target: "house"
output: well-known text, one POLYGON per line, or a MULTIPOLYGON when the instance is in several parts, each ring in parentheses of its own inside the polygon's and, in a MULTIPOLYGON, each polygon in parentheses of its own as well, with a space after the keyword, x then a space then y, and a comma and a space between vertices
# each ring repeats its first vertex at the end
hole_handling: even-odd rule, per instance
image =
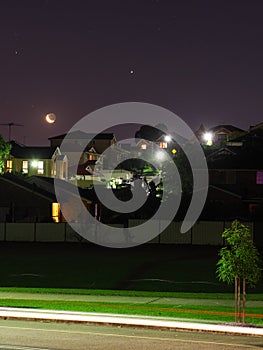
POLYGON ((0 176, 0 189, 1 193, 0 204, 1 222, 52 222, 52 203, 56 202, 55 194, 50 192, 45 189, 39 187, 34 184, 27 181, 27 177, 19 175, 19 176, 9 173, 0 176))
POLYGON ((31 176, 35 175, 47 177, 58 177, 62 179, 67 179, 67 164, 68 162, 67 157, 62 155, 58 147, 44 147, 26 146, 18 143, 14 141, 11 141, 11 146, 12 146, 9 157, 6 161, 5 172, 19 173, 31 176))
MULTIPOLYGON (((73 185, 63 180, 57 179, 56 186, 61 186, 65 195, 65 201, 62 203, 57 203, 54 185, 54 179, 41 176, 26 176, 7 173, 0 176, 0 189, 1 193, 0 204, 0 221, 5 222, 59 222, 64 220, 59 209, 67 210, 68 218, 72 217, 72 220, 76 221, 76 217, 81 218, 82 212, 76 213, 76 207, 72 203, 74 200, 74 192, 72 187, 73 185), (71 198, 71 203, 69 203, 67 198, 71 198)), ((79 189, 79 193, 83 204, 89 210, 94 211, 94 201, 91 193, 79 189)))
POLYGON ((205 143, 210 146, 210 145, 228 141, 233 138, 237 137, 241 134, 245 133, 245 131, 239 128, 232 125, 218 125, 208 129, 205 128, 203 124, 201 124, 199 128, 195 133, 196 136, 201 144, 205 143))
POLYGON ((244 133, 245 131, 239 128, 232 125, 217 125, 219 126, 215 126, 209 129, 208 132, 212 133, 213 142, 216 143, 224 141, 228 141, 230 138, 234 138, 235 137, 241 133, 244 133))
POLYGON ((262 211, 263 205, 263 135, 260 137, 252 132, 233 140, 229 145, 227 145, 207 156, 207 161, 209 172, 210 185, 216 186, 222 190, 227 191, 240 196, 241 200, 246 206, 248 215, 262 219, 256 212, 262 211))
POLYGON ((87 133, 80 131, 75 131, 68 134, 63 134, 49 138, 51 148, 60 147, 66 136, 66 140, 63 145, 63 152, 67 154, 68 159, 70 167, 75 165, 76 163, 83 164, 91 160, 90 167, 94 170, 94 163, 92 161, 100 161, 100 166, 106 169, 111 168, 111 163, 116 160, 118 156, 118 152, 110 151, 107 152, 107 157, 105 157, 101 154, 117 143, 114 133, 105 133, 95 134, 87 133))

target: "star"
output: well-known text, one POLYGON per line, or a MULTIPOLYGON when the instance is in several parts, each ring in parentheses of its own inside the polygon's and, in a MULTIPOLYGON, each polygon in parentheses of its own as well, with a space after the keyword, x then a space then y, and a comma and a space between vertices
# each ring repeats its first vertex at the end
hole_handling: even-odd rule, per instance
POLYGON ((130 71, 130 74, 134 74, 134 70, 132 68, 130 71))

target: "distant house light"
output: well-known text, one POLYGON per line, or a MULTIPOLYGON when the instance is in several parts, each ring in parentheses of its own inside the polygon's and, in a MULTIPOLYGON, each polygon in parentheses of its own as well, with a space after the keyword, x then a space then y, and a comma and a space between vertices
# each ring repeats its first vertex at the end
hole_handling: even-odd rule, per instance
POLYGON ((28 161, 26 160, 24 161, 22 161, 22 173, 27 174, 28 172, 28 161))
POLYGON ((165 149, 167 149, 168 145, 167 142, 160 142, 160 148, 165 149))
POLYGON ((42 161, 38 161, 37 168, 38 166, 38 173, 39 175, 43 175, 44 173, 44 162, 42 161))
POLYGON ((164 139, 166 142, 170 142, 172 139, 170 135, 165 135, 164 139))
POLYGON ((31 166, 35 168, 37 168, 37 174, 42 175, 44 174, 44 161, 33 160, 31 163, 31 166))
POLYGON ((203 134, 203 138, 206 143, 207 146, 211 146, 213 143, 213 134, 210 132, 206 132, 203 134))
POLYGON ((52 217, 53 221, 57 223, 60 222, 60 204, 56 202, 53 202, 52 205, 52 217))
POLYGON ((12 172, 12 167, 13 165, 12 160, 7 160, 7 165, 6 167, 7 169, 6 168, 7 172, 12 172))
POLYGON ((146 144, 142 144, 141 146, 141 150, 142 149, 146 150, 147 149, 147 145, 146 144))

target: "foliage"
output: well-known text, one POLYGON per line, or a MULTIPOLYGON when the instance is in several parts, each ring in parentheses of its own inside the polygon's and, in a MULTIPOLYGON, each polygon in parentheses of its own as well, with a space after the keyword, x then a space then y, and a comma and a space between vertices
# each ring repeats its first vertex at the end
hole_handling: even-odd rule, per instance
POLYGON ((7 142, 5 142, 1 134, 0 136, 0 172, 1 174, 3 170, 5 165, 5 159, 7 159, 10 153, 11 149, 11 144, 7 142))
POLYGON ((230 228, 225 229, 222 235, 226 242, 227 246, 222 248, 219 254, 221 258, 218 263, 218 267, 217 271, 219 279, 230 284, 234 282, 235 278, 239 278, 246 279, 247 284, 251 287, 254 287, 258 281, 260 277, 261 270, 259 266, 259 254, 251 238, 251 234, 249 228, 245 225, 236 220, 232 223, 230 228))
POLYGON ((162 124, 159 124, 154 127, 149 125, 142 125, 138 131, 136 131, 135 136, 135 138, 141 139, 145 139, 151 141, 157 141, 163 134, 164 136, 164 131, 162 130, 167 130, 167 128, 166 126, 162 124))
POLYGON ((261 274, 259 254, 252 240, 249 228, 245 225, 236 220, 231 224, 230 228, 225 229, 222 235, 227 245, 221 249, 219 253, 220 259, 217 264, 217 275, 220 280, 229 284, 235 283, 235 294, 236 316, 236 320, 240 321, 240 310, 241 306, 240 295, 240 291, 241 279, 243 282, 243 307, 242 305, 243 321, 244 321, 246 297, 246 284, 253 288, 259 280, 261 274))

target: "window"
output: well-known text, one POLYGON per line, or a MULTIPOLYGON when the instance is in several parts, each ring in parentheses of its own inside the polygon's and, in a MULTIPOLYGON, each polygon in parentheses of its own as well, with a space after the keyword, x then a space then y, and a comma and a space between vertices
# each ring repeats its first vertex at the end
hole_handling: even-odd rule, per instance
POLYGON ((23 161, 22 164, 22 173, 27 174, 28 172, 28 161, 23 161))
POLYGON ((60 222, 60 204, 55 202, 53 202, 52 205, 52 217, 53 221, 57 223, 60 222))
POLYGON ((223 141, 227 139, 227 134, 223 133, 218 133, 220 134, 217 134, 218 141, 223 141))
POLYGON ((7 166, 6 164, 7 170, 7 172, 12 172, 12 160, 7 160, 7 166))
POLYGON ((160 142, 160 148, 165 149, 167 148, 167 142, 160 142))
POLYGON ((263 171, 258 171, 256 174, 256 184, 263 184, 263 171))
POLYGON ((141 146, 141 150, 142 149, 146 150, 147 149, 147 145, 146 144, 142 144, 141 146))
POLYGON ((42 161, 38 161, 38 169, 37 173, 40 175, 44 174, 44 162, 42 161))

